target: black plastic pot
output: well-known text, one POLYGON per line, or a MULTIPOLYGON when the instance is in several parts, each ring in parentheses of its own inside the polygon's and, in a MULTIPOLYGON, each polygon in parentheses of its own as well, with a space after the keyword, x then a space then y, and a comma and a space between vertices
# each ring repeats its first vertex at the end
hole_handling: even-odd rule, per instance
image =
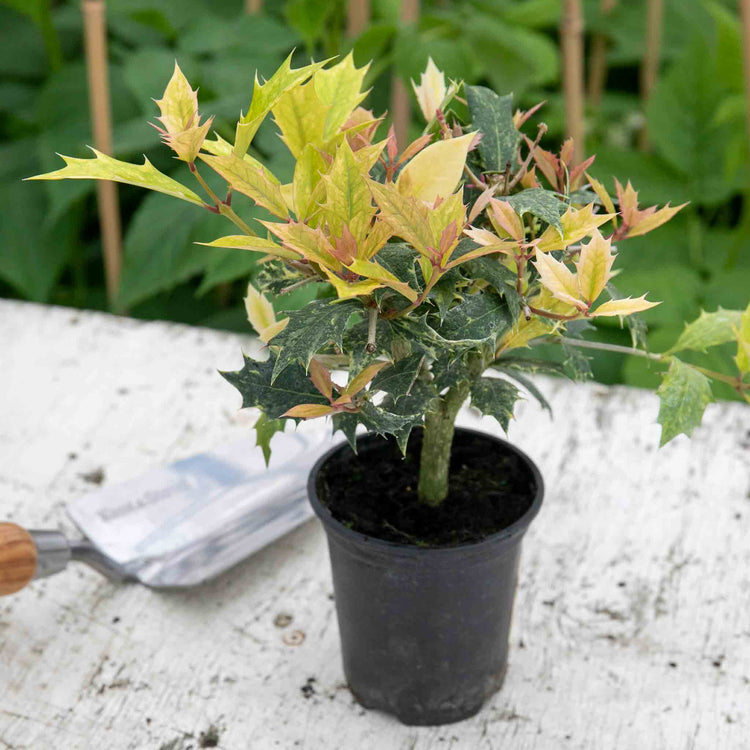
MULTIPOLYGON (((319 496, 321 469, 341 451, 350 451, 349 445, 339 445, 320 458, 310 473, 308 488, 311 504, 324 525, 328 539, 345 674, 352 693, 364 707, 389 712, 407 725, 437 725, 459 721, 477 713, 489 696, 501 688, 507 668, 509 635, 522 537, 541 506, 544 485, 537 467, 525 454, 507 442, 484 433, 459 429, 456 437, 472 432, 516 454, 531 476, 535 490, 525 513, 513 525, 476 543, 440 548, 427 548, 384 541, 356 532, 336 520, 319 496)), ((357 441, 360 456, 375 448, 382 439, 368 434, 357 441)))

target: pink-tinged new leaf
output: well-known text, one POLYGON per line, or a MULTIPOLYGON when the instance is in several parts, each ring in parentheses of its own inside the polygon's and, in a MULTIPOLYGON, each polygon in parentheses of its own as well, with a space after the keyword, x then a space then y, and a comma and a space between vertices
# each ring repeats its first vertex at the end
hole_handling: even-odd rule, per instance
POLYGON ((507 235, 520 243, 525 240, 525 230, 521 219, 513 207, 509 202, 491 198, 490 202, 491 214, 490 218, 496 229, 500 228, 507 235))
POLYGON ((261 221, 261 224, 282 241, 284 247, 297 252, 308 260, 336 271, 340 270, 341 264, 335 257, 333 253, 334 249, 329 240, 320 229, 311 227, 301 222, 278 223, 261 221))
POLYGON ((398 159, 397 164, 403 164, 413 158, 427 146, 428 146, 432 139, 430 134, 421 136, 407 146, 398 159))
POLYGON ((318 391, 330 401, 332 400, 333 390, 333 385, 330 371, 326 368, 317 360, 313 357, 310 362, 309 367, 309 373, 311 381, 318 391))
MULTIPOLYGON (((585 173, 586 178, 594 191, 601 201, 606 211, 611 214, 617 214, 612 200, 609 194, 603 185, 603 184, 587 173, 585 173)), ((616 216, 613 220, 616 226, 616 216)))
POLYGON ((555 260, 550 254, 538 253, 534 263, 539 273, 542 285, 551 292, 555 298, 581 309, 587 306, 581 299, 576 277, 562 262, 555 260))
POLYGON ((308 419, 315 418, 332 414, 335 410, 331 405, 315 404, 301 404, 290 409, 280 416, 284 417, 308 419))
POLYGON ((493 196, 496 189, 496 185, 491 185, 485 189, 476 200, 469 214, 468 219, 469 223, 472 223, 484 210, 489 205, 490 200, 493 196))
POLYGON ((641 312, 661 304, 660 302, 651 302, 645 299, 645 294, 638 298, 628 298, 615 300, 611 300, 600 305, 597 309, 590 313, 592 317, 611 316, 626 316, 634 313, 641 312))
POLYGON ((365 368, 353 378, 351 382, 346 387, 342 393, 351 398, 358 393, 370 383, 380 370, 392 363, 389 362, 377 362, 365 368))
POLYGON ((668 204, 662 208, 650 214, 643 217, 644 214, 652 209, 646 209, 641 212, 641 216, 635 225, 630 227, 626 235, 627 238, 643 235, 657 228, 670 220, 683 208, 688 204, 684 203, 673 207, 668 204))

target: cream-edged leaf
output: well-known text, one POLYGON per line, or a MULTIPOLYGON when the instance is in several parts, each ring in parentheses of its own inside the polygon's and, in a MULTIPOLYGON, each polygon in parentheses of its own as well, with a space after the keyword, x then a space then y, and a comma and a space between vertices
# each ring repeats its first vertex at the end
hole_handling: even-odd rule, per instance
POLYGON ((626 298, 608 301, 599 306, 597 309, 589 314, 594 317, 611 316, 626 316, 635 313, 645 311, 661 303, 659 302, 651 302, 645 299, 645 294, 637 298, 626 298))
POLYGON ((592 203, 578 210, 571 207, 563 215, 560 220, 563 228, 562 238, 559 232, 550 225, 541 236, 536 249, 546 252, 561 250, 593 233, 594 230, 613 218, 613 214, 594 214, 594 204, 592 203))
POLYGON ((178 133, 198 124, 198 107, 197 90, 193 90, 176 61, 174 71, 161 99, 155 101, 161 112, 161 116, 157 118, 169 134, 178 133))

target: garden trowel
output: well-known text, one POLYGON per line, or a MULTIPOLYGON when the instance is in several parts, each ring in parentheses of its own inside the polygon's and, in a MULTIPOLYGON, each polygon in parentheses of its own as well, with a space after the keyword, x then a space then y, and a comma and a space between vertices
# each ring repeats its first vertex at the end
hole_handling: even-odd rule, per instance
POLYGON ((63 570, 71 560, 86 563, 114 581, 135 580, 154 588, 194 586, 212 579, 313 516, 306 493, 307 476, 316 459, 341 438, 333 438, 328 429, 308 423, 294 432, 275 435, 270 463, 267 468, 262 451, 250 438, 158 468, 130 481, 97 490, 67 505, 67 513, 85 537, 73 542, 57 531, 26 530, 11 523, 0 523, 0 596, 16 592, 35 579, 50 576, 63 570))

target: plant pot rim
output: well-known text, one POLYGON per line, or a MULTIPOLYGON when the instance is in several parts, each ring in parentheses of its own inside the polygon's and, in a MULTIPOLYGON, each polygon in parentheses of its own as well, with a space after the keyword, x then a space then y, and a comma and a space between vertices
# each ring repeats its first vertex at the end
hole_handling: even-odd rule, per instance
MULTIPOLYGON (((424 547, 412 544, 383 540, 348 527, 333 516, 328 507, 321 502, 318 496, 316 484, 317 477, 322 467, 334 453, 351 448, 348 442, 337 444, 320 456, 310 471, 307 486, 309 500, 314 511, 328 531, 335 534, 345 541, 358 546, 364 543, 373 550, 385 554, 412 557, 418 556, 422 559, 428 557, 436 562, 440 559, 466 555, 480 555, 491 548, 505 549, 506 545, 502 543, 524 533, 541 508, 544 492, 544 483, 541 473, 533 460, 524 452, 508 441, 486 431, 463 427, 456 427, 456 434, 471 434, 499 443, 505 448, 516 454, 526 465, 531 473, 536 486, 532 502, 522 516, 509 526, 478 541, 448 546, 424 547)), ((376 433, 368 432, 357 436, 358 439, 383 437, 376 433)))

